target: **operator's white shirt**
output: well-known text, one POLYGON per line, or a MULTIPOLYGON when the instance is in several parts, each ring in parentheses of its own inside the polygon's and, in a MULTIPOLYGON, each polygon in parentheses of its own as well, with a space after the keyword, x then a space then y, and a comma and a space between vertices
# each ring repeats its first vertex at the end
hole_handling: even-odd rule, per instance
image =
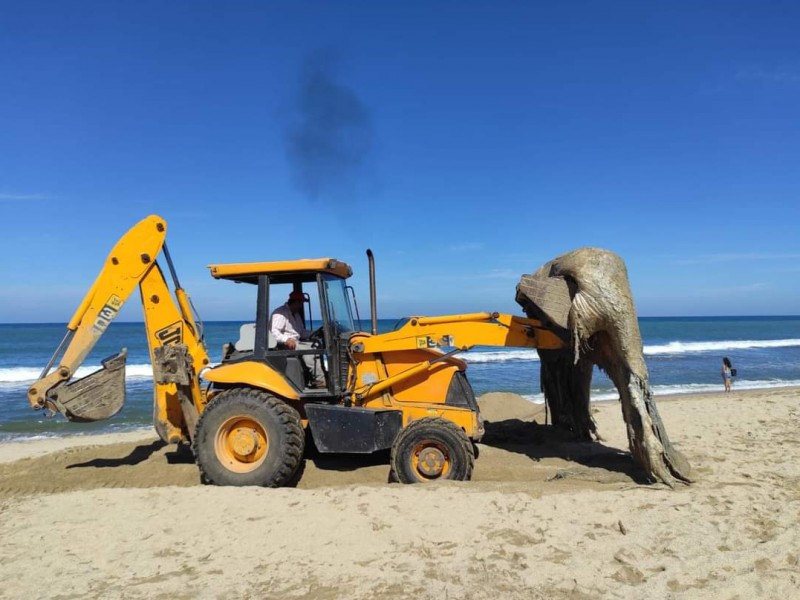
POLYGON ((276 309, 271 315, 269 326, 270 331, 278 343, 286 343, 286 341, 293 338, 299 340, 308 338, 310 331, 305 329, 301 315, 295 315, 291 310, 288 304, 284 304, 276 309))

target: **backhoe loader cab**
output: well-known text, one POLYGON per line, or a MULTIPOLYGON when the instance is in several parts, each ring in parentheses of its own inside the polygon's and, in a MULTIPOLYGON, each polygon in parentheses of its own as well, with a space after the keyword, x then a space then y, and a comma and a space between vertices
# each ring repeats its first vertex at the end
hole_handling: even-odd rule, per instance
POLYGON ((94 421, 111 417, 125 402, 125 351, 104 362, 101 370, 75 382, 72 377, 134 290, 139 287, 153 372, 154 396, 154 426, 160 438, 169 443, 190 442, 203 481, 221 485, 283 486, 293 480, 302 463, 307 435, 322 453, 368 453, 390 449, 390 471, 399 482, 410 483, 443 479, 468 480, 475 459, 473 443, 482 437, 483 427, 475 397, 466 375, 466 363, 454 355, 479 345, 556 349, 564 346, 564 340, 537 320, 490 312, 404 319, 393 331, 378 335, 373 253, 369 252, 371 332, 361 329, 352 289, 346 284, 353 271, 347 264, 330 258, 292 261, 210 265, 211 276, 256 287, 255 322, 244 326, 239 339, 225 348, 221 363, 212 366, 189 296, 181 287, 165 242, 167 223, 153 214, 133 226, 114 246, 99 274, 67 326, 67 334, 39 378, 27 391, 31 408, 57 411, 73 421, 94 421), (270 340, 269 321, 271 312, 286 301, 289 291, 304 293, 309 311, 304 316, 308 329, 319 326, 311 349, 289 350, 270 340), (327 383, 323 389, 311 387, 301 359, 305 353, 318 357, 327 383), (156 258, 163 258, 173 283, 170 287, 156 258))
POLYGON ((291 261, 217 265, 208 266, 213 277, 257 286, 255 322, 243 324, 237 342, 223 346, 222 363, 256 361, 264 363, 283 376, 302 398, 323 398, 330 395, 340 397, 345 388, 348 364, 346 352, 348 336, 356 330, 356 317, 351 299, 355 296, 346 281, 352 274, 352 270, 346 263, 328 258, 291 261), (270 317, 273 311, 285 302, 290 292, 301 292, 306 300, 302 306, 302 317, 307 329, 314 329, 312 350, 291 350, 279 344, 270 331, 270 317), (316 356, 326 383, 324 390, 310 386, 313 378, 301 359, 304 354, 316 356))

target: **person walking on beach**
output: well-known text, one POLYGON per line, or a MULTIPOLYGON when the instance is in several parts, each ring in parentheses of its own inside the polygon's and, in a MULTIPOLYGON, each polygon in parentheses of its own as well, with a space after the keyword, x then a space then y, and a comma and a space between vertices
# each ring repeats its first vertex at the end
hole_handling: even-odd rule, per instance
POLYGON ((725 392, 731 392, 731 383, 733 371, 731 362, 728 357, 724 357, 722 367, 721 373, 723 378, 725 388, 725 392))

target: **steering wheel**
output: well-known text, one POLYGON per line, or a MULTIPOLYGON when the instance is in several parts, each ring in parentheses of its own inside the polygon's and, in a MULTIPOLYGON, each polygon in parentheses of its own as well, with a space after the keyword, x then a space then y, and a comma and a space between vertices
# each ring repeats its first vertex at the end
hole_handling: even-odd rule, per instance
POLYGON ((309 337, 313 348, 322 348, 324 343, 323 327, 319 327, 319 328, 312 332, 309 337))

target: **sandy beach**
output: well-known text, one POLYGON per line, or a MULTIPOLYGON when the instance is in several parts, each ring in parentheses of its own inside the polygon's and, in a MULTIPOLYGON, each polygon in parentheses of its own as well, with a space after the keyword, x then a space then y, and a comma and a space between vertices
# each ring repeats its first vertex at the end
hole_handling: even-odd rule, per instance
POLYGON ((472 482, 411 486, 388 483, 388 456, 354 457, 309 456, 295 489, 220 488, 201 485, 191 457, 159 443, 151 432, 4 444, 0 448, 0 597, 5 598, 423 598, 794 598, 800 588, 800 436, 800 389, 786 388, 660 398, 657 403, 671 439, 692 463, 695 484, 674 489, 641 483, 628 454, 623 419, 617 402, 598 403, 594 413, 603 442, 576 443, 544 426, 544 409, 509 394, 488 394, 480 399, 487 425, 472 482))

